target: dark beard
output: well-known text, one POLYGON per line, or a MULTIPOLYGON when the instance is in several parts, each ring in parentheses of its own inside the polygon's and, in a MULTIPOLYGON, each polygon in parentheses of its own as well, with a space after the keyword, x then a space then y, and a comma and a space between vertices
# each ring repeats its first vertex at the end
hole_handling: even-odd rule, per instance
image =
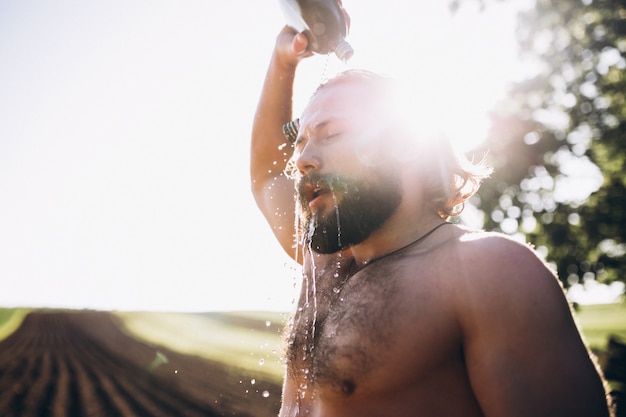
POLYGON ((368 181, 360 181, 342 178, 335 175, 320 176, 315 174, 301 178, 297 185, 298 197, 300 202, 305 244, 317 253, 326 254, 334 253, 364 241, 392 215, 402 200, 398 177, 394 175, 381 176, 380 171, 370 173, 368 181), (307 183, 323 185, 336 195, 338 203, 331 212, 323 214, 319 211, 313 216, 305 199, 303 187, 307 183))

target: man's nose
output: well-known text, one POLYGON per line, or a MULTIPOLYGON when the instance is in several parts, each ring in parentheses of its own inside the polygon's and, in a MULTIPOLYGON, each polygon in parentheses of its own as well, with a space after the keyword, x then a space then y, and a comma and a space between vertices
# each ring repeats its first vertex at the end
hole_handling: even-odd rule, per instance
POLYGON ((318 153, 319 149, 317 149, 309 140, 299 152, 296 157, 296 166, 299 172, 304 175, 308 174, 321 168, 321 159, 318 153))

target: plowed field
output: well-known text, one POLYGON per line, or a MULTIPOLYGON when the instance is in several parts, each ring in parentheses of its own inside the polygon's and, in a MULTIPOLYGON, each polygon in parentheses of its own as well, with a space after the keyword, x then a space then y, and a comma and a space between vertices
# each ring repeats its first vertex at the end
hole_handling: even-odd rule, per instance
POLYGON ((116 317, 106 312, 90 312, 38 311, 29 314, 18 330, 0 343, 0 417, 123 416, 154 417, 235 416, 263 417, 276 416, 279 408, 280 386, 266 381, 252 380, 241 370, 194 356, 185 355, 143 343, 121 331, 116 317))

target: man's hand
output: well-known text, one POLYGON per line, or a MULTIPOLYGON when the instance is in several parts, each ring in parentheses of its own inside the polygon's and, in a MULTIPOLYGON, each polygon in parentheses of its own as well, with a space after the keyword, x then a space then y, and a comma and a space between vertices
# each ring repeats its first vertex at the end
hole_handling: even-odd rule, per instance
POLYGON ((285 26, 277 36, 275 48, 275 58, 279 64, 288 67, 295 67, 304 58, 311 56, 312 52, 308 48, 308 40, 303 33, 296 33, 295 30, 288 26, 285 26))

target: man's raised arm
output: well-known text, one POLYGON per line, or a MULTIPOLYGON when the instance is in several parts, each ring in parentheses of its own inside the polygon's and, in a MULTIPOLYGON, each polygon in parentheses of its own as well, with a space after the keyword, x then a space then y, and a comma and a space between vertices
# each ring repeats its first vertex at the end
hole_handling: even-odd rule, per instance
POLYGON ((292 102, 293 86, 296 68, 301 59, 312 54, 307 49, 307 38, 302 34, 297 34, 286 26, 277 37, 276 44, 269 66, 254 120, 252 129, 250 173, 252 191, 256 202, 283 248, 292 258, 296 256, 294 245, 294 224, 295 214, 293 182, 284 175, 283 171, 292 151, 282 131, 282 126, 292 120, 292 102))

